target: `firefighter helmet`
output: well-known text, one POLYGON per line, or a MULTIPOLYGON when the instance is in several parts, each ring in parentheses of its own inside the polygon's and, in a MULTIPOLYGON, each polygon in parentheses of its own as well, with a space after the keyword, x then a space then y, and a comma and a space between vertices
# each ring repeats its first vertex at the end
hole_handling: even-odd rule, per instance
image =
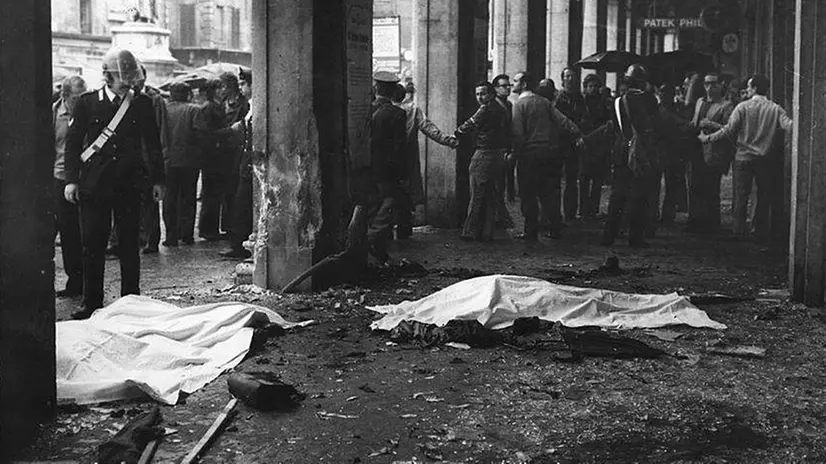
POLYGON ((624 75, 627 80, 631 82, 638 83, 645 83, 648 79, 648 71, 644 65, 638 64, 631 64, 626 70, 624 75))

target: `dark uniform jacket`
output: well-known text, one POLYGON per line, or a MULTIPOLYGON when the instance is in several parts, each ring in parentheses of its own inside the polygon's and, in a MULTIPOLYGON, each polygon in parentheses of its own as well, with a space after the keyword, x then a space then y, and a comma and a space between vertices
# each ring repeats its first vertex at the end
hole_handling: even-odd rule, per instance
POLYGON ((388 98, 379 96, 374 103, 371 122, 371 169, 374 183, 392 183, 397 184, 407 178, 406 147, 406 114, 404 110, 394 105, 388 98))
POLYGON ((658 152, 658 138, 654 130, 659 124, 659 108, 655 97, 650 93, 635 89, 629 89, 628 93, 619 99, 622 117, 622 125, 617 119, 616 110, 614 114, 615 126, 618 135, 617 139, 618 143, 615 149, 615 164, 626 164, 628 160, 628 152, 624 144, 632 139, 635 131, 642 142, 648 156, 648 162, 655 167, 659 165, 658 152))
MULTIPOLYGON (((558 96, 555 103, 555 107, 572 122, 579 127, 581 127, 587 114, 585 99, 583 93, 574 93, 563 89, 558 92, 558 96)), ((561 145, 572 145, 576 137, 571 134, 564 134, 561 138, 561 145)))
MULTIPOLYGON (((130 107, 111 138, 97 155, 114 160, 103 179, 115 189, 131 188, 144 188, 147 182, 154 184, 164 184, 163 154, 152 101, 147 95, 139 94, 133 100, 130 107), (145 160, 143 155, 144 147, 148 153, 145 160)), ((80 179, 82 163, 80 156, 84 149, 94 141, 115 115, 118 108, 109 98, 105 90, 101 89, 83 94, 75 105, 66 142, 66 183, 78 183, 80 179)))

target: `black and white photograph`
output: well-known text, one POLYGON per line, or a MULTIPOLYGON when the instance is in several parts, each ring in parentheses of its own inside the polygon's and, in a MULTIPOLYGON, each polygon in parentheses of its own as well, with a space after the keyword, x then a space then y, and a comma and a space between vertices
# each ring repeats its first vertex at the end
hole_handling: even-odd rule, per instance
POLYGON ((122 464, 176 463, 347 464, 826 463, 826 39, 826 0, 5 0, 0 3, 0 464, 122 464))

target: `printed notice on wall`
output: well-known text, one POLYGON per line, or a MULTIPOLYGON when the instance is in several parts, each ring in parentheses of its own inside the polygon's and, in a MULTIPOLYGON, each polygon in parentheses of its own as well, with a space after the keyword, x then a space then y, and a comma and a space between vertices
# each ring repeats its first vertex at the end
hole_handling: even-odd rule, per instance
POLYGON ((352 169, 356 170, 370 165, 370 111, 372 96, 372 53, 371 40, 372 18, 372 0, 346 0, 347 84, 348 114, 348 143, 352 169))
POLYGON ((374 47, 372 55, 373 61, 373 70, 391 71, 397 73, 401 72, 400 41, 400 17, 396 16, 390 17, 382 17, 372 18, 373 30, 372 28, 373 47, 374 47))

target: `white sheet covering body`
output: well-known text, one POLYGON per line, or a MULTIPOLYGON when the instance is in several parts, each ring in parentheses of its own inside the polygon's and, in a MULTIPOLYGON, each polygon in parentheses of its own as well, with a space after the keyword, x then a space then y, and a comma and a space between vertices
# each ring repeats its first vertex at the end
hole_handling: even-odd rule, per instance
POLYGON ((596 326, 615 329, 650 328, 684 324, 693 327, 725 329, 725 325, 712 320, 685 297, 674 293, 663 295, 644 295, 553 284, 544 280, 521 276, 491 275, 462 281, 416 301, 404 301, 398 304, 368 307, 386 316, 370 324, 374 330, 391 330, 404 320, 443 326, 452 320, 476 320, 488 329, 501 329, 511 326, 516 319, 535 317, 546 321, 559 322, 569 327, 596 326))
POLYGON ((57 401, 87 404, 132 398, 146 394, 159 401, 171 405, 177 403, 180 392, 192 393, 213 380, 223 372, 237 365, 248 352, 254 331, 250 325, 254 320, 278 324, 285 329, 310 323, 291 323, 267 308, 244 303, 226 302, 182 308, 143 296, 126 296, 95 312, 89 320, 60 322, 56 324, 57 376, 57 401))

